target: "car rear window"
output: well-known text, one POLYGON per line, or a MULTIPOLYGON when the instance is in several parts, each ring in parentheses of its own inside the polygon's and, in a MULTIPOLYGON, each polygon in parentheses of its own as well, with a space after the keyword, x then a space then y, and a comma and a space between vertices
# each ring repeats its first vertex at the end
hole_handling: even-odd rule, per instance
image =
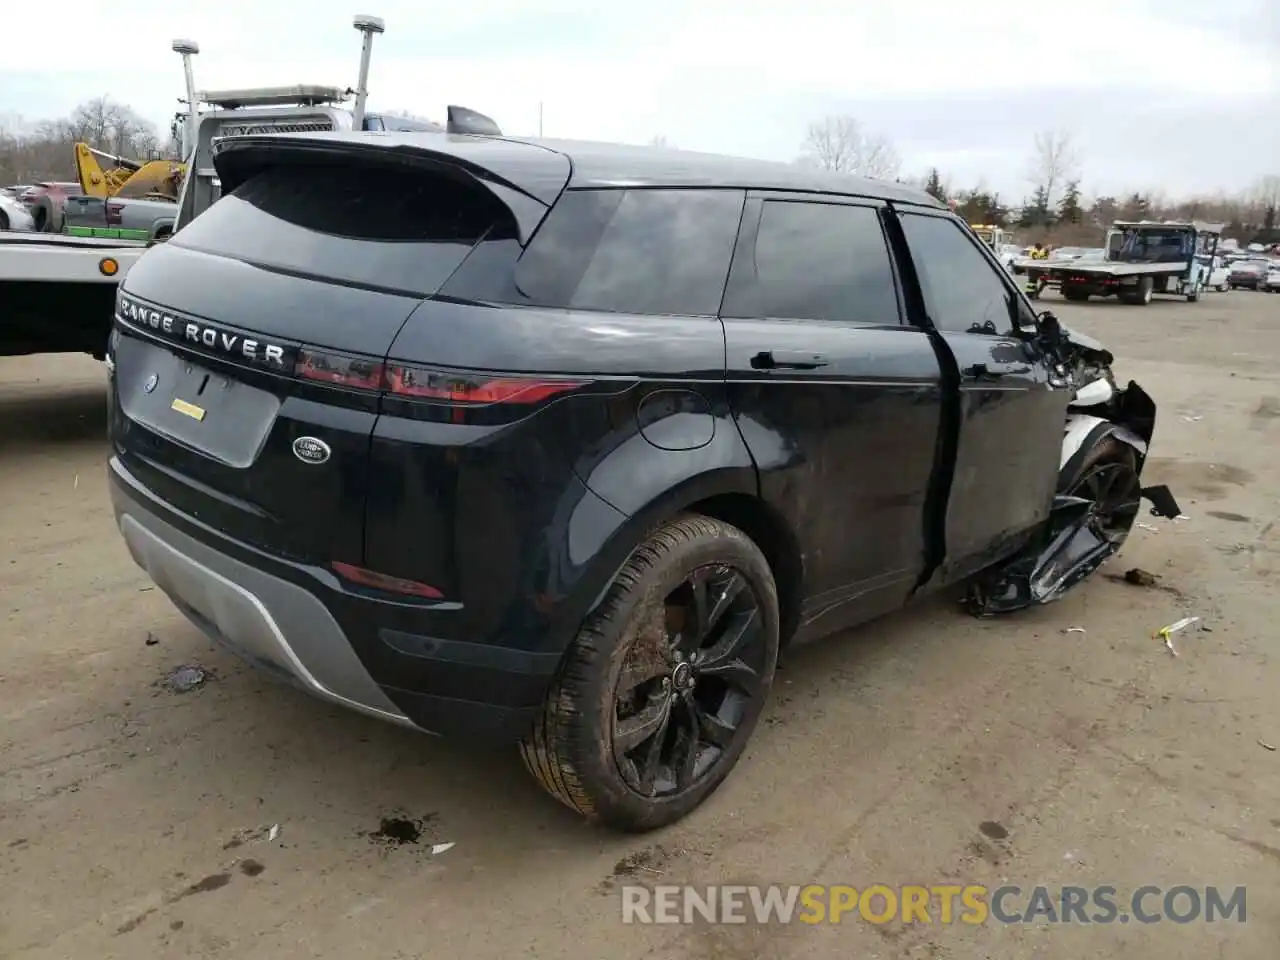
POLYGON ((521 303, 548 307, 658 315, 716 315, 721 302, 745 198, 744 191, 634 188, 570 191, 557 202, 518 263, 514 277, 521 303))
POLYGON ((425 170, 320 166, 277 166, 254 175, 189 222, 171 241, 173 245, 234 258, 265 267, 349 284, 425 296, 433 295, 490 228, 510 214, 485 190, 425 170))

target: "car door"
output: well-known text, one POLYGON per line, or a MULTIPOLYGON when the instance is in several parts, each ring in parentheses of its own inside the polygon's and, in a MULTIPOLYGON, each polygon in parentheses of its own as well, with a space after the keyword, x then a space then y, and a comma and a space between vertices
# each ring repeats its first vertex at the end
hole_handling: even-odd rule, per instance
POLYGON ((883 203, 756 193, 747 202, 721 311, 726 340, 727 380, 738 426, 759 470, 761 494, 794 532, 802 555, 806 597, 801 610, 800 636, 823 634, 902 605, 926 563, 925 512, 941 415, 941 366, 927 333, 907 325, 883 226, 883 203))
POLYGON ((1049 365, 1037 349, 1014 333, 1015 324, 1033 325, 1034 310, 984 249, 952 216, 944 213, 898 211, 897 216, 918 281, 927 324, 933 328, 954 364, 950 399, 957 427, 945 519, 945 554, 939 582, 953 581, 986 566, 1017 548, 1032 529, 1047 518, 1054 497, 1069 391, 1051 386, 1049 365))

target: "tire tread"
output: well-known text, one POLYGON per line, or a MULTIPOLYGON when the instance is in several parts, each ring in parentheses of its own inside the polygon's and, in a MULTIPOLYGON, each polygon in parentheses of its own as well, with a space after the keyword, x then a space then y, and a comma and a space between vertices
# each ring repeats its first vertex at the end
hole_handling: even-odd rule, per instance
MULTIPOLYGON (((683 546, 707 538, 725 538, 745 541, 756 553, 759 549, 742 531, 726 523, 703 515, 685 514, 656 529, 628 558, 597 608, 589 614, 553 680, 532 730, 518 747, 525 766, 545 790, 565 806, 591 821, 599 821, 601 813, 582 775, 580 758, 598 749, 597 739, 578 706, 589 695, 590 677, 615 651, 618 631, 626 627, 626 616, 635 609, 645 576, 658 569, 683 546)), ((637 831, 648 827, 635 825, 637 831)), ((769 599, 776 605, 776 595, 769 599)))

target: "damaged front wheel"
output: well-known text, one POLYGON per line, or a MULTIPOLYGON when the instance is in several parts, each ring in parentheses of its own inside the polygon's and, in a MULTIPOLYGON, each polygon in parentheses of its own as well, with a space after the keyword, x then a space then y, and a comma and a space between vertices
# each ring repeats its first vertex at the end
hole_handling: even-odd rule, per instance
POLYGON ((1041 537, 1014 558, 978 577, 971 587, 967 601, 971 612, 980 617, 998 614, 1052 601, 1083 580, 1120 549, 1136 521, 1143 493, 1135 450, 1114 438, 1104 438, 1094 445, 1060 480, 1051 515, 1041 537))
POLYGON ((1086 516, 1086 524, 1097 536, 1111 544, 1114 552, 1122 545, 1135 523, 1140 506, 1142 490, 1133 448, 1115 439, 1105 438, 1092 448, 1081 463, 1074 478, 1064 478, 1064 495, 1090 501, 1092 505, 1086 516))

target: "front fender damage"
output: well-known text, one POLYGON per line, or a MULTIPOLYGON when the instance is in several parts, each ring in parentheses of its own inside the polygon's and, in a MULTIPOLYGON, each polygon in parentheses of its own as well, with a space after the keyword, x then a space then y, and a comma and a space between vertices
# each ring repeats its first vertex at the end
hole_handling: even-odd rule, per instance
MULTIPOLYGON (((1073 408, 1066 425, 1059 469, 1059 487, 1048 518, 1024 548, 1004 562, 980 575, 970 587, 966 605, 975 616, 985 617, 1052 602, 1096 571, 1100 565, 1116 553, 1124 541, 1107 539, 1095 527, 1093 501, 1066 494, 1084 459, 1095 445, 1111 437, 1134 448, 1137 473, 1141 475, 1154 429, 1156 404, 1133 380, 1123 391, 1118 391, 1104 404, 1083 408, 1073 408)), ((1141 497, 1151 503, 1151 515, 1172 518, 1181 512, 1167 485, 1141 487, 1141 497)))

